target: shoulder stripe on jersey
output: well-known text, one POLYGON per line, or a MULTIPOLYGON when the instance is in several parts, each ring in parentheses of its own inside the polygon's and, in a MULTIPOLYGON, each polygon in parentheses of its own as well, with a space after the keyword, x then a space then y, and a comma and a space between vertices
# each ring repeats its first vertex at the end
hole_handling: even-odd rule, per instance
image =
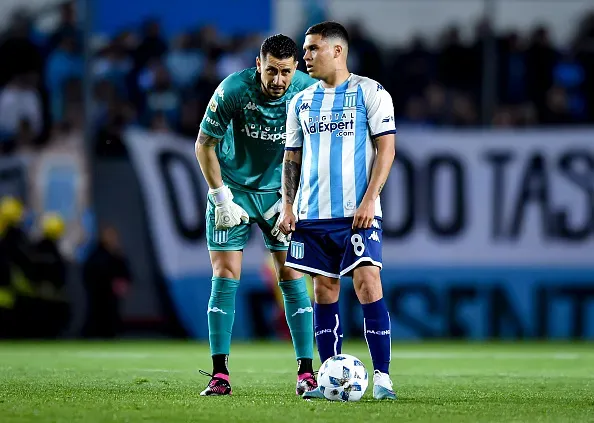
POLYGON ((368 129, 365 102, 363 91, 360 84, 357 87, 357 104, 355 126, 355 151, 354 158, 355 180, 355 187, 357 207, 358 207, 365 193, 367 186, 367 166, 366 153, 367 133, 368 129))
POLYGON ((396 134, 397 132, 397 130, 395 129, 387 131, 374 135, 372 135, 372 138, 377 138, 385 135, 392 134, 396 134))

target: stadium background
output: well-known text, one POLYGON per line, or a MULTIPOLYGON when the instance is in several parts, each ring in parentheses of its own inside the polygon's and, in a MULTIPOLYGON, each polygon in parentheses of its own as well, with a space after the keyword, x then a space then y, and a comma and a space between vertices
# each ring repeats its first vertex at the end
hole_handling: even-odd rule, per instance
MULTIPOLYGON (((186 336, 206 340, 206 308, 210 287, 210 267, 204 241, 204 203, 206 188, 192 151, 202 113, 217 84, 229 73, 252 65, 262 39, 281 31, 300 42, 307 25, 329 18, 346 23, 351 33, 350 71, 379 80, 394 97, 398 129, 397 160, 383 195, 385 213, 384 284, 392 319, 394 339, 471 338, 594 338, 594 114, 594 7, 588 0, 326 0, 267 0, 210 2, 85 0, 73 3, 46 0, 3 1, 0 16, 0 184, 3 243, 0 300, 0 336, 23 337, 153 337, 186 336), (23 229, 18 238, 5 236, 15 225, 23 229), (53 244, 58 234, 59 253, 42 245, 53 244), (41 219, 50 211, 61 218, 41 219)), ((267 254, 255 229, 245 259, 234 330, 234 338, 286 338, 287 333, 267 254)), ((362 319, 354 306, 356 299, 346 279, 343 302, 346 335, 361 336, 362 319)))

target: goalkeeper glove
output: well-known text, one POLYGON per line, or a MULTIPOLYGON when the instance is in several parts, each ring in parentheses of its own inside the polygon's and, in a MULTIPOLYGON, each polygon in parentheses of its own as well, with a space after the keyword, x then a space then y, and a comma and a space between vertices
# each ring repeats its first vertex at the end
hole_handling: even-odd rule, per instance
POLYGON ((223 230, 231 228, 240 224, 241 223, 249 223, 249 217, 246 211, 241 207, 232 201, 233 199, 233 195, 229 188, 225 185, 224 185, 216 189, 209 189, 209 194, 212 195, 215 205, 215 228, 218 230, 223 230))
POLYGON ((278 201, 263 214, 263 218, 266 220, 270 220, 273 216, 278 215, 274 225, 271 231, 271 235, 281 242, 285 245, 288 245, 290 237, 281 232, 279 226, 281 221, 282 199, 281 197, 278 201))

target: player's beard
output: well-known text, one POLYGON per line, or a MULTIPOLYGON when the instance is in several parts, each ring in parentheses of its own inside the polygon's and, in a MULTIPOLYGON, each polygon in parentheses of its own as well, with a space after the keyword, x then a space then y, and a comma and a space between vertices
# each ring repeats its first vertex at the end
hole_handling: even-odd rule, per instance
POLYGON ((279 95, 274 95, 272 91, 270 91, 269 87, 267 87, 261 80, 261 88, 265 95, 270 98, 277 99, 281 97, 285 94, 286 90, 287 89, 281 88, 281 91, 279 91, 279 95))

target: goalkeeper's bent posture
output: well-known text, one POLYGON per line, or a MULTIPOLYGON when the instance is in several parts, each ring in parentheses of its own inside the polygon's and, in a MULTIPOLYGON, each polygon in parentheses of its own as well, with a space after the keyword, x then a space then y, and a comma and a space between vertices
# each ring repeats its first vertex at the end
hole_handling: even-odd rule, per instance
POLYGON ((235 306, 235 297, 241 273, 242 253, 249 237, 251 223, 257 223, 262 231, 265 244, 272 254, 279 283, 284 299, 285 312, 298 362, 298 372, 296 393, 300 395, 317 387, 312 368, 313 350, 313 311, 303 275, 294 269, 284 266, 288 244, 287 237, 279 230, 280 196, 282 163, 286 133, 285 127, 287 103, 299 92, 317 82, 297 69, 297 47, 293 40, 280 33, 266 39, 263 43, 255 67, 232 74, 223 80, 213 95, 202 121, 196 145, 196 156, 209 187, 207 213, 207 241, 213 272, 211 293, 207 311, 210 347, 213 363, 211 379, 201 395, 228 395, 232 393, 227 364, 229 354, 235 306))

